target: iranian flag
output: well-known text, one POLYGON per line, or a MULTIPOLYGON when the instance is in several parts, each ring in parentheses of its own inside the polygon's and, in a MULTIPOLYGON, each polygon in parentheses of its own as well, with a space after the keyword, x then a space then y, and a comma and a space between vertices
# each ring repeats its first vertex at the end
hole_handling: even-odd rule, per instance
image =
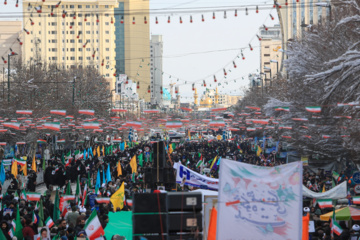
POLYGON ((28 201, 40 201, 41 195, 40 193, 28 192, 27 191, 26 196, 28 201))
POLYGON ((93 116, 95 112, 94 110, 79 110, 78 113, 81 114, 88 115, 92 115, 93 116))
POLYGON ((212 112, 225 111, 228 109, 226 108, 212 108, 211 110, 212 112))
POLYGON ((317 202, 319 206, 321 209, 326 208, 331 208, 333 207, 332 200, 330 199, 318 199, 317 202))
POLYGON ((15 159, 17 163, 18 164, 22 166, 25 166, 26 164, 26 160, 17 158, 15 158, 15 159))
POLYGON ((74 119, 74 117, 75 116, 69 115, 64 118, 70 120, 74 119))
POLYGON ((141 122, 137 122, 133 121, 131 122, 126 122, 125 126, 128 127, 141 128, 142 127, 142 123, 141 122))
POLYGON ((119 139, 114 139, 112 140, 114 144, 115 143, 120 143, 122 141, 120 137, 119 139))
POLYGON ((99 198, 97 197, 95 198, 96 202, 97 202, 101 204, 102 203, 106 203, 106 204, 110 202, 110 198, 99 198))
POLYGON ((282 111, 289 112, 290 111, 289 107, 275 107, 275 111, 282 111))
POLYGON ((116 109, 112 109, 111 112, 127 112, 127 110, 126 109, 114 108, 116 109))
POLYGON ((50 110, 50 113, 53 114, 59 115, 66 116, 66 110, 50 110))
POLYGON ((322 135, 322 138, 327 139, 331 138, 331 136, 329 135, 322 135))
POLYGON ((355 197, 354 195, 353 200, 353 204, 360 204, 360 196, 355 197))
POLYGON ((89 239, 90 240, 94 240, 99 237, 104 235, 105 234, 98 217, 97 214, 96 210, 94 210, 86 222, 85 227, 84 226, 86 234, 89 239))
POLYGON ((37 143, 46 143, 46 140, 40 139, 39 140, 38 138, 37 143))
POLYGON ((99 122, 86 122, 82 124, 82 127, 85 129, 99 129, 100 127, 100 126, 99 122))
POLYGON ((62 213, 64 212, 64 210, 68 204, 67 203, 68 201, 72 201, 75 200, 75 195, 63 195, 60 199, 59 208, 62 213))
POLYGON ((75 160, 81 159, 84 158, 83 152, 79 151, 81 150, 76 150, 75 153, 75 160))
POLYGON ((44 123, 43 126, 45 129, 48 129, 56 131, 60 131, 60 122, 47 122, 49 123, 44 123))
POLYGON ((193 111, 191 108, 181 107, 180 109, 184 111, 190 112, 193 111))
POLYGON ((8 231, 9 236, 12 238, 14 237, 14 233, 15 233, 13 228, 9 228, 11 229, 8 231))
POLYGON ((292 120, 297 121, 308 121, 308 119, 306 118, 292 118, 292 120))
POLYGON ((55 142, 60 143, 65 143, 65 139, 59 139, 55 142))
POLYGON ((256 128, 253 128, 249 127, 245 129, 248 131, 256 131, 256 128))
POLYGON ((309 106, 305 107, 306 111, 314 113, 320 113, 321 111, 321 107, 319 106, 309 106))
POLYGON ((181 128, 183 125, 184 124, 180 121, 168 121, 165 126, 167 127, 165 128, 181 128))
POLYGON ((50 229, 54 224, 54 223, 50 216, 45 220, 45 225, 50 229))
POLYGON ((20 130, 20 125, 21 125, 20 123, 12 122, 4 122, 3 125, 5 127, 12 128, 18 130, 20 130))
POLYGON ((31 115, 32 115, 32 112, 34 111, 30 110, 16 110, 16 114, 31 115))
POLYGON ((210 127, 221 127, 225 126, 225 122, 220 120, 216 120, 218 121, 211 121, 209 124, 210 127))
POLYGON ((8 144, 5 142, 0 142, 0 146, 6 146, 8 144))
POLYGON ((83 193, 82 198, 82 206, 86 205, 85 204, 85 202, 87 195, 87 184, 85 184, 83 193))
POLYGON ((269 119, 254 119, 253 118, 252 123, 257 124, 263 124, 264 125, 269 124, 269 119))
POLYGON ((16 142, 16 145, 25 145, 27 143, 25 142, 16 142))
POLYGON ((158 113, 161 111, 157 109, 147 109, 142 111, 145 113, 158 113))
POLYGON ((69 160, 72 160, 73 158, 71 154, 71 151, 70 151, 66 154, 65 158, 69 160))

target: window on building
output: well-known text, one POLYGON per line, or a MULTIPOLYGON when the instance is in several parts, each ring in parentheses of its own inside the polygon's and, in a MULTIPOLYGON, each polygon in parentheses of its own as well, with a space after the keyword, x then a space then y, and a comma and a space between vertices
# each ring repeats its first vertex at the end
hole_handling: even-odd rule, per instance
POLYGON ((78 8, 81 9, 82 7, 82 5, 78 5, 78 8))
POLYGON ((75 31, 70 31, 70 34, 75 34, 75 31))
POLYGON ((108 15, 106 12, 105 17, 109 17, 109 13, 108 15))
POLYGON ((71 53, 72 52, 75 52, 75 48, 70 48, 71 53))
POLYGON ((57 26, 57 22, 51 22, 51 26, 57 26))
POLYGON ((86 25, 89 26, 92 24, 90 22, 86 22, 86 25))
POLYGON ((86 5, 86 8, 90 8, 90 5, 86 5))
POLYGON ((109 77, 109 74, 107 72, 106 77, 109 77))
POLYGON ((107 51, 109 51, 109 48, 104 49, 107 51))
POLYGON ((82 26, 82 22, 78 22, 78 25, 81 26, 82 26))
POLYGON ((39 26, 41 26, 41 22, 39 22, 39 26))
POLYGON ((105 8, 109 8, 109 5, 105 5, 105 8))
POLYGON ((264 54, 264 57, 270 57, 270 54, 264 54))
POLYGON ((52 57, 52 60, 56 61, 57 59, 57 57, 52 57))
POLYGON ((70 9, 72 9, 76 7, 74 5, 70 5, 70 9))
POLYGON ((33 52, 33 48, 31 48, 31 52, 33 52))
POLYGON ((109 65, 106 65, 106 68, 109 68, 109 65))
POLYGON ((270 62, 264 62, 264 65, 270 65, 270 62))
POLYGON ((106 60, 109 60, 110 59, 108 55, 106 58, 106 60))
POLYGON ((109 39, 106 39, 105 42, 108 43, 110 42, 109 39))
POLYGON ((86 51, 91 51, 91 49, 90 48, 86 48, 86 51))
POLYGON ((82 43, 82 39, 80 39, 79 38, 78 43, 82 43))
POLYGON ((57 48, 52 48, 51 51, 53 52, 57 52, 57 48))
POLYGON ((69 58, 71 59, 69 60, 75 60, 75 57, 73 56, 69 58))
POLYGON ((109 25, 109 22, 105 22, 105 25, 109 25))
POLYGON ((82 48, 78 48, 78 51, 81 52, 82 52, 82 48))
POLYGON ((86 60, 91 60, 91 57, 86 57, 86 60))
POLYGON ((109 34, 109 31, 105 31, 105 34, 109 34))
POLYGON ((70 43, 75 43, 75 40, 74 39, 70 39, 70 43))
POLYGON ((266 49, 270 47, 271 46, 266 46, 263 48, 267 48, 266 49))

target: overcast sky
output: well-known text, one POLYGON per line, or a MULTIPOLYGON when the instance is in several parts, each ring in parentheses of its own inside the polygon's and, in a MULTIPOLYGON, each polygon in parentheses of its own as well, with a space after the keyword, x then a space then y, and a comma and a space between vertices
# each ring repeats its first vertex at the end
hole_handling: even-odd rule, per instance
MULTIPOLYGON (((163 36, 164 45, 163 72, 163 82, 165 88, 171 83, 181 84, 180 91, 183 101, 192 101, 191 82, 195 82, 200 96, 206 88, 201 85, 204 79, 208 88, 215 88, 213 78, 215 74, 219 84, 219 92, 233 95, 242 95, 245 86, 249 85, 248 75, 259 70, 260 62, 259 42, 255 35, 263 24, 267 26, 272 26, 278 22, 276 10, 271 8, 262 9, 264 5, 271 6, 272 1, 246 0, 150 0, 151 13, 150 26, 151 34, 158 34, 163 36), (216 10, 223 9, 231 9, 236 6, 240 6, 250 5, 249 8, 255 5, 259 5, 260 10, 258 14, 254 10, 250 10, 247 16, 243 10, 238 10, 238 16, 234 17, 234 10, 225 12, 228 18, 224 19, 224 12, 216 12, 216 20, 212 19, 212 13, 204 10, 212 7, 216 10), (236 58, 237 69, 233 68, 232 62, 240 53, 240 49, 246 47, 243 51, 245 59, 236 58), (223 67, 227 70, 227 75, 224 80, 223 67), (270 13, 276 18, 273 22, 269 17, 270 13), (171 23, 167 24, 167 19, 171 14, 171 23), (248 46, 250 42, 254 50, 250 51, 248 46), (155 24, 155 16, 158 17, 159 24, 155 24), (192 14, 193 24, 188 20, 192 14), (163 14, 158 13, 158 9, 163 9, 163 14), (181 15, 183 23, 178 23, 181 15), (205 22, 200 20, 204 14, 205 22), (179 14, 180 8, 183 12, 179 14), (229 84, 224 83, 225 79, 229 84)), ((21 12, 21 5, 15 9, 15 0, 9 0, 5 7, 2 0, 0 4, 0 16, 2 21, 5 13, 21 12)))

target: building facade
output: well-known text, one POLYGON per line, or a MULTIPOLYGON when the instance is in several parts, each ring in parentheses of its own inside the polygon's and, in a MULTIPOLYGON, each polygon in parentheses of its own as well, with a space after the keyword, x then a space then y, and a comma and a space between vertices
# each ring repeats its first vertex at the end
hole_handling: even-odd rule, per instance
POLYGON ((267 28, 266 30, 264 26, 259 29, 259 36, 261 37, 260 46, 260 68, 263 73, 260 77, 263 81, 264 85, 272 83, 270 81, 280 70, 282 62, 282 49, 281 28, 279 24, 267 28))
POLYGON ((162 73, 163 69, 163 58, 162 60, 163 52, 163 45, 162 36, 160 35, 153 35, 151 36, 150 47, 150 64, 151 80, 150 84, 151 96, 151 104, 157 104, 161 105, 163 100, 162 98, 162 94, 160 92, 163 87, 163 77, 162 73))
POLYGON ((115 32, 116 38, 115 42, 116 48, 116 58, 115 63, 117 72, 127 75, 130 79, 139 84, 139 89, 136 90, 140 99, 144 99, 146 103, 150 101, 150 93, 148 93, 148 87, 150 84, 150 61, 149 57, 150 53, 150 34, 149 11, 149 1, 118 0, 118 6, 114 11, 115 26, 116 30, 115 32))
MULTIPOLYGON (((127 0, 123 1, 115 0, 62 0, 60 5, 58 0, 39 1, 35 0, 23 0, 23 25, 24 29, 23 38, 23 53, 22 57, 24 64, 30 65, 35 63, 50 64, 55 64, 62 69, 95 67, 109 82, 109 89, 115 89, 116 76, 126 73, 132 80, 140 83, 149 81, 150 77, 149 67, 145 66, 141 69, 140 64, 144 57, 149 57, 145 47, 149 45, 149 35, 143 30, 144 26, 139 28, 128 19, 132 18, 128 13, 134 13, 139 7, 127 0), (118 21, 120 17, 124 18, 122 23, 118 21), (140 42, 146 46, 140 48, 140 42), (41 7, 41 12, 37 11, 41 7)), ((145 83, 138 91, 146 91, 145 83)), ((144 94, 140 94, 140 98, 145 97, 144 94)), ((141 22, 139 26, 146 25, 141 22)))
POLYGON ((309 26, 324 23, 326 19, 331 17, 331 9, 330 0, 278 0, 278 3, 282 6, 279 10, 279 15, 282 31, 284 42, 284 47, 286 50, 286 45, 289 40, 294 39, 301 38, 309 26))
MULTIPOLYGON (((10 52, 10 48, 17 54, 19 54, 15 57, 17 58, 21 57, 21 46, 17 39, 21 37, 22 29, 22 22, 20 21, 0 21, 0 56, 4 58, 0 60, 0 78, 2 81, 5 77, 6 78, 8 66, 8 63, 5 63, 5 61, 8 62, 8 55, 10 52)), ((11 57, 11 60, 14 60, 14 57, 11 57)))

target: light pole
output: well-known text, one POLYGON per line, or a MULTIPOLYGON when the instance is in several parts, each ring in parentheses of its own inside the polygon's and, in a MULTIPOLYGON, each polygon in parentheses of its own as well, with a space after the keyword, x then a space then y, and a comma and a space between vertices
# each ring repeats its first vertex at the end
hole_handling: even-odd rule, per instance
POLYGON ((8 54, 8 104, 10 101, 10 71, 11 73, 10 68, 10 62, 11 56, 14 56, 19 55, 11 50, 13 49, 10 49, 11 53, 8 54))
MULTIPOLYGON (((271 68, 264 66, 264 70, 267 70, 267 72, 270 72, 270 87, 272 85, 271 82, 272 84, 271 79, 272 81, 272 75, 271 68)), ((265 77, 266 79, 266 74, 265 77)))
POLYGON ((277 65, 277 73, 278 75, 279 68, 278 64, 278 60, 271 59, 270 62, 272 63, 276 63, 277 65))

